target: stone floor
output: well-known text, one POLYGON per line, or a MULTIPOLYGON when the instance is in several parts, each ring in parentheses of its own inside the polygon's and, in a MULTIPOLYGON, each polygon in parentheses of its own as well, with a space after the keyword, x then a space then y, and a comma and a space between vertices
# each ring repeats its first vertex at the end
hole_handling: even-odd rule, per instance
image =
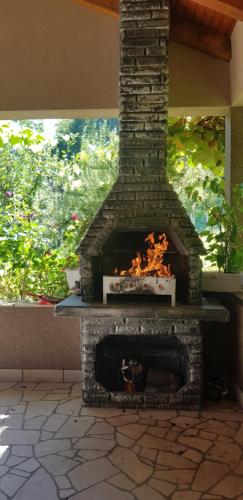
POLYGON ((56 384, 44 383, 19 385, 0 383, 0 500, 53 500, 62 499, 85 500, 189 500, 232 499, 243 500, 243 411, 232 404, 213 404, 200 413, 193 411, 170 411, 102 409, 81 408, 80 384, 56 384))

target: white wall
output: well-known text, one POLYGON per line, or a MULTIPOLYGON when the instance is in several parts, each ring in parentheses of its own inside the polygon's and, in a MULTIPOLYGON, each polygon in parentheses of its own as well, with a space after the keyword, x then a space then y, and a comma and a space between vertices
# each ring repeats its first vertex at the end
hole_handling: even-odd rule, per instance
POLYGON ((231 102, 233 106, 243 106, 243 22, 237 22, 236 26, 234 30, 231 38, 232 46, 232 59, 230 65, 231 93, 231 102))
MULTIPOLYGON (((119 43, 118 20, 82 7, 69 0, 0 0, 0 117, 43 116, 102 116, 116 114, 118 107, 118 85, 119 43)), ((172 114, 192 112, 198 114, 207 109, 212 112, 222 112, 229 104, 229 64, 178 44, 171 43, 169 52, 171 73, 170 78, 171 82, 170 105, 172 114)))

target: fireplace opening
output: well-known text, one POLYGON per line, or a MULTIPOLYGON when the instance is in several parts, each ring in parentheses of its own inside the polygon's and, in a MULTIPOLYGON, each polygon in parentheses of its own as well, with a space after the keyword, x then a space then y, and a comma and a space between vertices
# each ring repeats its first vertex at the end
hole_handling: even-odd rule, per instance
POLYGON ((180 343, 174 335, 169 337, 158 335, 155 336, 147 335, 138 336, 134 335, 109 335, 96 345, 95 362, 95 380, 107 391, 129 393, 135 392, 172 394, 177 392, 188 383, 189 358, 186 346, 180 343))
MULTIPOLYGON (((102 300, 103 288, 103 276, 118 276, 122 271, 130 269, 134 258, 138 252, 142 256, 146 255, 146 251, 148 247, 146 240, 149 234, 154 234, 155 241, 158 242, 162 234, 165 234, 168 242, 168 246, 163 256, 163 264, 169 268, 171 275, 176 279, 176 299, 182 302, 188 302, 189 261, 188 256, 183 246, 177 237, 170 228, 163 228, 159 231, 136 231, 132 230, 122 231, 114 230, 107 240, 98 256, 93 257, 94 283, 94 288, 96 292, 96 301, 102 300)), ((121 301, 122 294, 111 297, 112 302, 121 301)), ((142 293, 138 300, 146 302, 145 296, 142 293)), ((163 297, 158 295, 155 301, 159 301, 164 302, 163 297)), ((128 294, 125 300, 130 300, 128 294)))

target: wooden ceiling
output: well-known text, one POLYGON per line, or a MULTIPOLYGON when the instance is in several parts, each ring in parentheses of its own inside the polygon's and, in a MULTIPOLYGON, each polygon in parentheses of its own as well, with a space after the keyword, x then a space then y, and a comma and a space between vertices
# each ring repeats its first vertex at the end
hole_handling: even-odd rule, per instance
MULTIPOLYGON (((171 0, 171 22, 170 39, 174 41, 209 54, 214 57, 227 61, 231 60, 231 35, 237 20, 243 21, 243 0, 171 0)), ((74 0, 75 2, 115 17, 119 16, 119 0, 74 0)))

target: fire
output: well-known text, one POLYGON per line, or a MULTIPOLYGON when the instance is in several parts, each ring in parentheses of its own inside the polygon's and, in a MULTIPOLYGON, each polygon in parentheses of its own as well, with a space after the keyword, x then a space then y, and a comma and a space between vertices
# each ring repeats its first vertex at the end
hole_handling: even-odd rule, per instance
POLYGON ((121 271, 119 274, 122 276, 127 276, 129 275, 139 277, 147 276, 166 277, 172 277, 170 266, 163 263, 164 255, 170 245, 166 237, 165 233, 158 235, 158 242, 155 241, 155 235, 152 231, 144 240, 149 246, 146 251, 146 256, 142 255, 140 252, 136 252, 136 257, 132 259, 132 264, 130 269, 121 271))

